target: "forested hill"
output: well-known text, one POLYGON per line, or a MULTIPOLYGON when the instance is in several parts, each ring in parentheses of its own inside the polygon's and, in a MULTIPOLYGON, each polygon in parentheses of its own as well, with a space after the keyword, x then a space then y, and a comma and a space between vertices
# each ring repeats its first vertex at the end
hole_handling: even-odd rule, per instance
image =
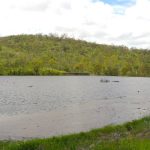
POLYGON ((111 46, 85 42, 86 41, 76 40, 63 36, 59 37, 52 35, 47 36, 45 35, 16 35, 18 36, 0 37, 0 75, 61 75, 69 73, 87 73, 95 75, 108 75, 139 76, 150 76, 150 51, 142 50, 138 50, 134 49, 130 50, 126 47, 120 46, 111 46))

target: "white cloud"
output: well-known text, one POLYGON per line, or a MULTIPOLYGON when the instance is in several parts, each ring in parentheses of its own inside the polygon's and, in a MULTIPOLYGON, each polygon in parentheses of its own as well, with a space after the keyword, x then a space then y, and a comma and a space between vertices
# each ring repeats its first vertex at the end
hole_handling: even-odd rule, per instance
POLYGON ((0 34, 1 36, 26 33, 27 34, 44 33, 42 34, 56 33, 61 34, 65 33, 72 36, 86 40, 101 43, 125 45, 131 47, 150 48, 150 0, 136 0, 135 4, 127 6, 111 5, 102 2, 97 0, 94 3, 93 0, 30 0, 0 0, 0 34))

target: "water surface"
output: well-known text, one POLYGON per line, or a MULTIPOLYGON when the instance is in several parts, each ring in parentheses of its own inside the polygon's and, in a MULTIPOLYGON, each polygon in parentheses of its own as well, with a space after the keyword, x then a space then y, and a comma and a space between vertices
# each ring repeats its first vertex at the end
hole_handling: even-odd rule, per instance
POLYGON ((50 77, 46 76, 44 77, 34 76, 16 77, 5 76, 0 78, 0 139, 6 139, 10 138, 15 139, 41 137, 47 137, 55 135, 85 131, 95 128, 101 127, 108 124, 120 123, 141 117, 146 115, 150 115, 150 78, 118 77, 110 77, 88 76, 54 76, 50 77), (109 82, 100 82, 102 78, 104 80, 109 80, 109 82))

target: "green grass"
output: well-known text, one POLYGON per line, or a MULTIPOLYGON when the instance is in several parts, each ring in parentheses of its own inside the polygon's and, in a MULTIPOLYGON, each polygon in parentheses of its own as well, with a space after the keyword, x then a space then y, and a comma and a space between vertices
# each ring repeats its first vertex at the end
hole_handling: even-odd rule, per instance
POLYGON ((111 126, 107 126, 103 128, 99 129, 96 129, 88 132, 63 136, 59 137, 54 137, 46 139, 38 139, 23 141, 0 141, 0 149, 3 150, 150 150, 150 116, 121 125, 111 126))

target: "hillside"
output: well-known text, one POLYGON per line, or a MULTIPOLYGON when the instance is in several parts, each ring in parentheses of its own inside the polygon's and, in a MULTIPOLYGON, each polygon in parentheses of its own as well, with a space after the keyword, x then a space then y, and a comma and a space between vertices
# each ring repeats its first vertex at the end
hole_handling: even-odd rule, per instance
POLYGON ((126 47, 122 46, 113 46, 97 44, 65 37, 66 36, 59 37, 52 35, 16 35, 18 36, 0 37, 0 75, 62 75, 68 73, 87 73, 95 75, 116 75, 127 76, 150 76, 150 51, 146 50, 138 50, 134 49, 130 50, 126 47))

